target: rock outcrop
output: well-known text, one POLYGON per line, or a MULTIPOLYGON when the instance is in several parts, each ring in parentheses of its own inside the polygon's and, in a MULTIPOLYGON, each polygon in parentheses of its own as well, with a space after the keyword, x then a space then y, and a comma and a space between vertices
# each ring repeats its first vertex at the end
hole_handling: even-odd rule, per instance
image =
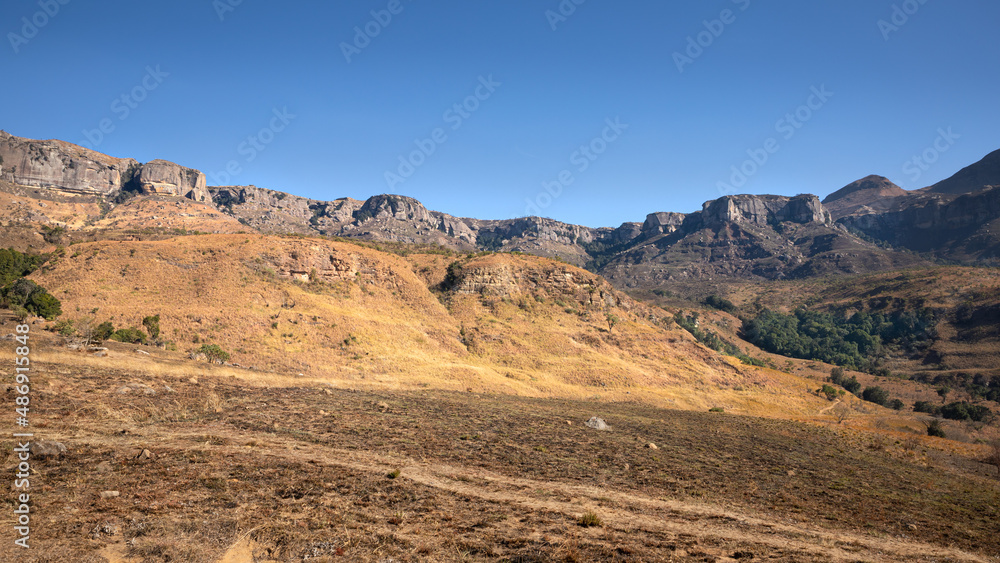
POLYGON ((804 194, 790 198, 782 196, 764 195, 734 195, 707 202, 703 205, 702 218, 703 224, 708 227, 715 227, 728 223, 752 224, 758 226, 766 226, 775 222, 813 223, 828 224, 833 222, 829 212, 825 209, 817 196, 810 194, 804 194))
POLYGON ((184 197, 200 202, 211 201, 211 196, 206 188, 206 177, 202 172, 181 166, 165 160, 154 160, 139 167, 137 179, 141 189, 145 193, 161 194, 184 197))
POLYGON ((657 234, 668 234, 677 230, 682 224, 686 216, 685 214, 670 212, 658 212, 647 215, 646 219, 641 228, 641 232, 646 235, 657 234))
POLYGON ((107 196, 115 196, 130 179, 139 163, 133 159, 119 159, 62 141, 54 140, 41 141, 19 138, 0 130, 0 179, 19 185, 50 189, 66 193, 107 196))

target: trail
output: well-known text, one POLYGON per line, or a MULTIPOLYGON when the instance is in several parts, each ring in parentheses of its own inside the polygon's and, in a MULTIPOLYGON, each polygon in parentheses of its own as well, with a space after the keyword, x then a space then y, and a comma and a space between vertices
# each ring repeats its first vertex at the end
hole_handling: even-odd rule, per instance
POLYGON ((833 404, 826 408, 822 409, 818 412, 818 415, 822 415, 825 414, 830 411, 834 408, 839 404, 841 403, 841 399, 838 398, 833 404))
MULTIPOLYGON (((901 539, 860 535, 853 532, 824 529, 802 523, 788 523, 767 519, 766 514, 750 514, 714 505, 645 496, 637 493, 593 486, 513 477, 486 470, 353 450, 336 449, 307 442, 282 440, 264 440, 258 447, 262 456, 333 466, 380 474, 402 467, 401 477, 426 486, 495 503, 514 503, 530 511, 543 510, 561 513, 575 519, 588 510, 598 509, 605 526, 624 532, 637 529, 750 543, 769 548, 797 552, 832 561, 912 561, 926 559, 988 563, 992 560, 963 550, 901 539)), ((210 449, 223 453, 239 453, 240 447, 205 445, 210 449)), ((164 442, 183 442, 186 435, 163 435, 164 442)))

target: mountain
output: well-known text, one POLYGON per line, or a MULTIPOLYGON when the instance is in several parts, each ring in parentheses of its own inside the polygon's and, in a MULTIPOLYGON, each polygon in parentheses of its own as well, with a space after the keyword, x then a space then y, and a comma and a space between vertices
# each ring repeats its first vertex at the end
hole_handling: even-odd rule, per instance
POLYGON ((906 196, 907 192, 883 176, 872 175, 856 181, 836 191, 825 198, 822 203, 831 213, 835 220, 854 213, 863 208, 872 210, 884 209, 890 205, 893 198, 906 196))
POLYGON ((976 163, 964 168, 952 176, 922 190, 928 193, 943 194, 964 194, 973 193, 993 187, 1000 187, 1000 149, 989 154, 976 163))
POLYGON ((218 233, 246 232, 318 235, 437 246, 456 251, 482 250, 526 253, 563 260, 606 276, 620 287, 651 289, 680 280, 790 279, 825 275, 873 272, 930 263, 902 249, 922 252, 940 259, 970 262, 993 259, 997 252, 994 221, 999 217, 995 192, 979 184, 995 178, 997 152, 935 187, 908 193, 882 176, 869 176, 836 191, 822 202, 815 196, 736 195, 706 202, 701 211, 686 213, 652 212, 641 222, 628 222, 616 227, 591 228, 539 217, 493 220, 457 217, 428 209, 417 200, 403 195, 381 194, 362 201, 349 198, 321 201, 254 186, 205 186, 205 174, 161 159, 142 164, 130 159, 118 159, 61 141, 33 141, 1 133, 0 138, 0 179, 12 219, 7 227, 61 229, 62 243, 110 236, 167 236, 183 230, 218 233), (181 222, 168 201, 179 196, 204 207, 198 211, 189 207, 181 222), (954 190, 960 183, 976 194, 938 193, 932 190, 954 190))

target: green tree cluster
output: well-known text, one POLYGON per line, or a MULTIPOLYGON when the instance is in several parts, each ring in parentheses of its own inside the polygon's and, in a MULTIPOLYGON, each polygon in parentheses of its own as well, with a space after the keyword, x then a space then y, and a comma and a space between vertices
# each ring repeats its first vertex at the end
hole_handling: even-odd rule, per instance
POLYGON ((925 346, 934 335, 934 316, 930 310, 912 311, 897 311, 890 314, 857 312, 850 316, 807 310, 801 307, 790 316, 767 309, 754 318, 744 320, 741 330, 742 336, 752 343, 770 352, 792 357, 822 361, 861 371, 871 371, 877 368, 885 346, 890 345, 913 349, 925 346))

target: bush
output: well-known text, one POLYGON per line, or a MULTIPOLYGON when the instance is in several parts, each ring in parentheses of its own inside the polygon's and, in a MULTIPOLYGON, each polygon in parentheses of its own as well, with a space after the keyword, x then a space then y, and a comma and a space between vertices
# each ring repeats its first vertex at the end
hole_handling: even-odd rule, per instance
POLYGON ((896 398, 889 402, 887 406, 895 410, 899 411, 903 409, 905 405, 900 399, 896 398))
POLYGON ((154 316, 147 316, 142 321, 143 325, 147 330, 151 339, 156 340, 160 333, 160 328, 159 324, 160 318, 159 314, 154 316))
POLYGON ((862 393, 862 398, 867 401, 880 405, 885 406, 889 399, 889 392, 880 387, 874 385, 874 387, 866 387, 862 393))
POLYGON ((718 413, 725 413, 724 408, 720 407, 713 407, 709 409, 709 412, 718 413))
POLYGON ((964 401, 962 402, 952 402, 940 408, 940 413, 943 418, 954 420, 961 420, 981 422, 987 419, 992 415, 992 411, 987 407, 978 405, 974 405, 964 401))
POLYGON ((829 381, 837 385, 842 385, 845 374, 844 368, 838 366, 833 368, 832 368, 830 376, 829 381))
POLYGON ((842 383, 842 387, 851 393, 857 395, 862 388, 861 384, 857 381, 856 376, 852 376, 851 378, 843 381, 842 383))
POLYGON ((76 331, 74 327, 74 322, 71 320, 60 320, 53 326, 52 330, 56 332, 62 336, 68 337, 73 335, 76 331))
POLYGON ((126 329, 120 329, 114 332, 110 337, 110 339, 119 342, 133 344, 146 344, 146 334, 136 327, 130 327, 126 329))
POLYGON ((92 339, 97 342, 102 342, 111 338, 111 337, 115 332, 113 325, 110 321, 106 321, 94 328, 92 339))
POLYGON ((925 413, 933 415, 939 415, 941 410, 940 407, 933 403, 926 401, 915 401, 913 408, 914 412, 918 412, 925 413))
POLYGON ((61 303, 45 289, 33 281, 24 278, 20 278, 4 287, 0 292, 0 297, 12 308, 19 307, 31 314, 43 317, 48 320, 52 320, 62 314, 61 303))
POLYGON ((578 521, 578 525, 585 527, 599 527, 603 524, 601 519, 594 511, 589 511, 583 515, 582 515, 578 521))
POLYGON ((218 345, 214 344, 205 344, 197 351, 200 353, 205 354, 209 361, 216 363, 226 363, 230 358, 232 356, 218 345))
POLYGON ((704 300, 704 304, 708 306, 731 314, 736 312, 737 308, 732 302, 716 295, 711 295, 704 300))
POLYGON ((940 421, 934 418, 928 426, 927 429, 927 435, 937 437, 946 438, 946 434, 940 424, 940 421))
POLYGON ((843 391, 829 385, 824 384, 820 391, 821 393, 825 395, 828 400, 833 401, 838 397, 843 394, 843 391))

